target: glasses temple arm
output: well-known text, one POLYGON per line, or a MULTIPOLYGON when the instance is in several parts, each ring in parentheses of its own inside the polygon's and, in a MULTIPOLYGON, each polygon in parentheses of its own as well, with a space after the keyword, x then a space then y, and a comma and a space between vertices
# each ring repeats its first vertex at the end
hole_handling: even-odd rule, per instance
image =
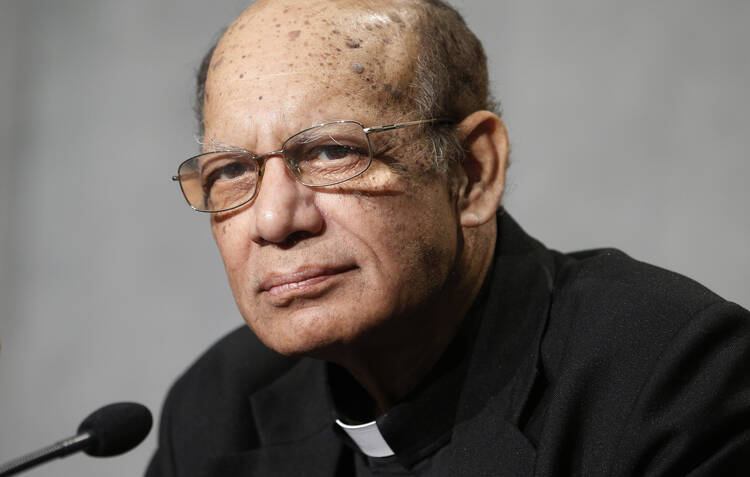
POLYGON ((445 118, 437 118, 433 119, 417 120, 374 127, 364 128, 364 133, 390 131, 388 130, 398 129, 410 126, 422 124, 441 122, 453 122, 452 120, 445 118))

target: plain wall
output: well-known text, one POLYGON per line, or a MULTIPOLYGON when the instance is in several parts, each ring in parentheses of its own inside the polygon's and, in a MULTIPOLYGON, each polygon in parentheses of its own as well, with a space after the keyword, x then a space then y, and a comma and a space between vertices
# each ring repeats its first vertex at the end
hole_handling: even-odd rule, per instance
MULTIPOLYGON (((218 31, 244 8, 245 1, 152 0, 104 1, 1 0, 0 5, 0 403, 0 463, 73 433, 81 420, 100 405, 123 400, 141 401, 157 415, 169 384, 210 343, 240 323, 205 216, 191 211, 170 179, 180 161, 196 151, 192 105, 193 72, 218 31)), ((465 1, 455 2, 486 47, 495 94, 503 103, 514 156, 505 205, 526 229, 548 245, 561 251, 613 245, 636 257, 686 274, 745 307, 750 306, 749 180, 750 82, 750 3, 738 0, 696 1, 465 1)), ((141 473, 156 444, 154 431, 144 445, 124 456, 106 460, 77 455, 30 472, 26 475, 133 476, 141 473)))

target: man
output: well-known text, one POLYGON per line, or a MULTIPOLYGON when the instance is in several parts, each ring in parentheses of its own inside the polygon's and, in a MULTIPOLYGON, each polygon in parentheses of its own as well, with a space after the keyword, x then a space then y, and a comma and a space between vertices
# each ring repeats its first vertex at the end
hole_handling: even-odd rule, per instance
POLYGON ((159 448, 149 468, 148 476, 199 475, 745 475, 750 468, 750 378, 742 365, 750 355, 750 315, 690 280, 635 261, 612 249, 560 255, 528 237, 500 207, 508 158, 508 141, 502 120, 490 110, 485 57, 480 44, 453 10, 437 0, 334 1, 268 0, 255 3, 230 26, 202 67, 198 88, 204 132, 203 153, 182 163, 177 177, 190 206, 211 213, 211 225, 237 305, 249 327, 233 332, 210 350, 177 382, 164 405, 159 448))

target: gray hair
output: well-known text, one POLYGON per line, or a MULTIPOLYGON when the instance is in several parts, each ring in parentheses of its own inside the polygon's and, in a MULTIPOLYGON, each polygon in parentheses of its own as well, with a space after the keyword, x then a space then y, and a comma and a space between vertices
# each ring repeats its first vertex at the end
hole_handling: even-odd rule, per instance
MULTIPOLYGON (((442 0, 418 0, 415 5, 418 15, 418 21, 413 27, 416 34, 420 53, 416 59, 411 98, 421 118, 447 117, 459 121, 475 111, 490 110, 500 115, 500 107, 490 93, 486 57, 482 44, 468 27, 463 18, 455 9, 442 0)), ((427 129, 427 135, 433 145, 437 170, 444 172, 464 159, 464 150, 454 128, 437 125, 427 129)))

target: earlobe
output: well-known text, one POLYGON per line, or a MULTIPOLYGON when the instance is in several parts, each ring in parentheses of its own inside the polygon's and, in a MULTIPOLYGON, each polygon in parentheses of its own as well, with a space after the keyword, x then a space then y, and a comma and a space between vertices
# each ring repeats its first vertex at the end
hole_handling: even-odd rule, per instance
POLYGON ((506 169, 509 151, 507 134, 503 121, 494 113, 487 111, 477 111, 468 116, 459 124, 458 129, 466 153, 462 166, 466 179, 464 186, 460 188, 459 206, 460 222, 463 227, 476 227, 485 223, 492 219, 500 205, 504 189, 506 169))

